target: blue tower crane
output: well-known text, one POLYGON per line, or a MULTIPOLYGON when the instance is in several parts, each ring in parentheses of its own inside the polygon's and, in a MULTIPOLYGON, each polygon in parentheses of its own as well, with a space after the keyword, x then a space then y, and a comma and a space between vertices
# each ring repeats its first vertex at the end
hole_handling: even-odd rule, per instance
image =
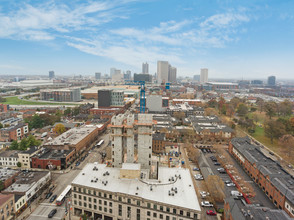
POLYGON ((137 81, 125 80, 125 85, 140 85, 140 113, 145 113, 146 109, 146 105, 145 88, 145 81, 137 81))

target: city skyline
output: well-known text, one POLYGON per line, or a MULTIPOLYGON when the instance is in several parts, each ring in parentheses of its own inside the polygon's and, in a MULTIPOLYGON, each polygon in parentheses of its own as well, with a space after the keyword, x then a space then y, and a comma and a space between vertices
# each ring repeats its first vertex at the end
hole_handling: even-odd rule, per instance
POLYGON ((65 1, 52 1, 45 3, 38 1, 29 1, 25 3, 3 0, 0 9, 0 74, 34 74, 47 75, 49 70, 54 70, 57 75, 70 75, 75 74, 90 75, 96 72, 109 73, 110 67, 141 73, 142 62, 147 62, 149 66, 149 73, 153 75, 156 71, 156 64, 158 60, 166 60, 177 67, 178 76, 191 76, 200 74, 200 68, 208 68, 210 78, 266 78, 271 75, 275 75, 279 79, 292 78, 293 61, 293 46, 292 42, 294 31, 290 28, 294 23, 294 18, 291 12, 294 7, 294 3, 290 1, 271 2, 260 0, 252 3, 237 1, 216 1, 208 3, 204 1, 135 1, 128 0, 107 2, 107 1, 86 2, 76 1, 70 4, 65 1))

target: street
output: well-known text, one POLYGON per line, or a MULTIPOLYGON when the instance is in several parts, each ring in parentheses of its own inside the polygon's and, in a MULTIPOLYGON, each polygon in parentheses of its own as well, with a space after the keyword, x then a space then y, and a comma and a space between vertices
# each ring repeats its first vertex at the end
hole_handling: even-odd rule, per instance
MULTIPOLYGON (((99 136, 99 140, 103 139, 104 141, 103 145, 97 149, 91 150, 94 144, 87 149, 91 152, 85 159, 84 161, 80 161, 80 165, 76 168, 75 164, 73 169, 68 168, 67 170, 56 171, 52 172, 52 183, 57 187, 53 191, 53 195, 59 196, 68 184, 69 186, 73 180, 79 173, 87 163, 92 163, 97 162, 101 163, 102 159, 100 152, 105 152, 109 142, 109 134, 105 133, 99 136)), ((48 199, 44 199, 49 189, 45 189, 40 199, 36 199, 36 203, 33 208, 31 208, 33 212, 30 215, 30 206, 16 219, 22 219, 35 220, 48 218, 48 213, 55 208, 57 209, 57 213, 54 215, 53 219, 60 219, 65 218, 66 202, 60 206, 56 205, 55 201, 51 203, 49 202, 50 198, 48 199), (30 216, 27 218, 28 214, 30 216)))

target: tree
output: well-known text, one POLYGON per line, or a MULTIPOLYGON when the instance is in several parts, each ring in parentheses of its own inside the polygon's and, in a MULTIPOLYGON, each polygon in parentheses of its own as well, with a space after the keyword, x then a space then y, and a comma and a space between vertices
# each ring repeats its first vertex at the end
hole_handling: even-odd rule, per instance
POLYGON ((0 184, 0 191, 4 190, 5 188, 3 181, 1 179, 0 184))
POLYGON ((64 115, 66 116, 70 116, 71 114, 71 108, 69 107, 65 110, 64 111, 64 115))
POLYGON ((27 138, 23 138, 19 144, 19 150, 23 150, 22 151, 26 150, 29 146, 28 147, 28 143, 26 139, 27 138))
POLYGON ((61 123, 57 124, 54 128, 53 131, 59 135, 65 132, 66 130, 65 126, 62 124, 61 123))
POLYGON ((220 177, 216 175, 209 175, 206 180, 208 190, 211 196, 215 202, 223 202, 225 197, 224 191, 224 183, 220 177))
POLYGON ((269 102, 265 104, 265 110, 266 114, 270 119, 274 116, 276 115, 277 111, 277 104, 274 102, 269 102))
POLYGON ((19 146, 17 141, 14 140, 14 142, 13 140, 10 146, 10 149, 13 150, 17 150, 19 146))
POLYGON ((230 117, 230 118, 234 115, 235 111, 235 109, 233 105, 232 104, 228 104, 226 110, 226 115, 230 117))
POLYGON ((256 105, 257 105, 260 112, 261 112, 265 109, 264 108, 265 103, 263 99, 258 97, 256 100, 256 105))
POLYGON ((0 129, 3 128, 3 124, 1 122, 0 125, 0 129))
POLYGON ((284 156, 285 154, 285 156, 284 160, 285 159, 287 160, 292 159, 294 151, 294 136, 292 135, 286 134, 288 135, 283 135, 279 140, 282 147, 281 150, 283 154, 284 156))
POLYGON ((214 99, 212 99, 208 101, 208 107, 212 108, 216 108, 218 105, 217 101, 214 99))
POLYGON ((22 163, 21 165, 21 162, 17 162, 17 167, 21 167, 22 163))
POLYGON ((238 105, 239 105, 241 101, 238 97, 235 97, 230 100, 230 104, 232 105, 234 109, 236 109, 238 105))
POLYGON ((282 102, 278 105, 278 109, 279 115, 286 117, 284 116, 290 116, 292 114, 293 104, 288 100, 286 100, 282 102))
POLYGON ((206 108, 205 111, 205 115, 208 116, 218 115, 217 110, 213 108, 206 108))
POLYGON ((264 126, 264 130, 266 137, 270 138, 272 145, 273 143, 273 139, 275 139, 279 138, 286 133, 285 128, 285 127, 281 122, 273 120, 269 120, 265 122, 264 126))
POLYGON ((26 137, 27 145, 28 147, 37 146, 41 145, 42 142, 41 141, 36 139, 33 135, 29 135, 27 139, 26 137))
POLYGON ((248 112, 248 108, 245 104, 241 103, 238 107, 237 111, 238 115, 242 117, 243 116, 245 116, 248 112))
POLYGON ((175 118, 181 120, 179 119, 185 118, 185 113, 183 112, 179 112, 177 111, 173 113, 173 115, 175 118))

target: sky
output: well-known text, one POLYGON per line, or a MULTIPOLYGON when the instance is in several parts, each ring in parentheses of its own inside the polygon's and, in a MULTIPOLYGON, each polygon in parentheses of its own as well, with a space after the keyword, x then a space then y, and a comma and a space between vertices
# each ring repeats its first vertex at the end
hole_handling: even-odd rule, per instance
POLYGON ((46 1, 30 0, 0 0, 0 74, 29 74, 48 75, 48 71, 54 70, 56 75, 92 75, 96 72, 109 74, 110 68, 114 67, 123 71, 130 70, 137 73, 142 72, 142 62, 148 62, 151 75, 156 72, 158 60, 168 61, 172 66, 177 67, 178 76, 192 76, 200 73, 201 68, 209 68, 209 77, 216 78, 233 78, 244 79, 265 78, 270 75, 276 75, 278 79, 294 79, 294 0, 137 0, 94 0, 90 1, 82 0, 50 0, 46 1))

